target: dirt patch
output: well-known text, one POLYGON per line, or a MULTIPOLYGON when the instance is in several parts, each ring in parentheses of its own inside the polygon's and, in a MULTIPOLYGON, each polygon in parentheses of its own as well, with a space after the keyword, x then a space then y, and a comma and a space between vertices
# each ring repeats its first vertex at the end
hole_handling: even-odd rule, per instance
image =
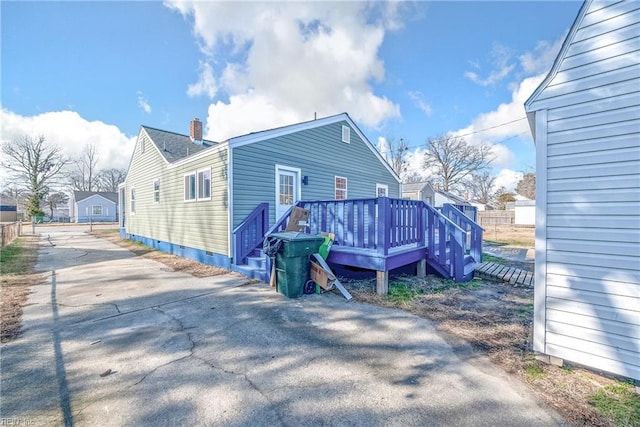
POLYGON ((534 247, 535 243, 535 227, 529 227, 504 226, 494 225, 488 225, 484 227, 483 239, 488 241, 510 245, 526 247, 534 247))
POLYGON ((390 282, 390 296, 380 296, 375 293, 375 279, 357 281, 344 279, 344 284, 356 301, 405 310, 421 317, 434 321, 437 328, 454 343, 460 338, 469 343, 475 351, 486 354, 494 363, 516 378, 527 384, 541 400, 558 411, 573 426, 618 426, 613 420, 599 414, 590 403, 590 397, 595 393, 616 384, 615 380, 578 367, 558 367, 542 363, 535 359, 532 349, 533 314, 533 290, 496 282, 475 279, 466 283, 457 283, 434 276, 423 278, 407 276, 394 278, 390 282))
POLYGON ((14 241, 14 245, 19 245, 20 249, 18 267, 3 265, 3 271, 0 275, 0 287, 1 291, 0 300, 0 342, 5 343, 17 338, 21 333, 21 322, 22 308, 25 304, 30 293, 30 287, 42 283, 45 279, 45 274, 32 274, 37 258, 37 250, 39 246, 39 236, 28 235, 20 237, 18 241, 14 241))

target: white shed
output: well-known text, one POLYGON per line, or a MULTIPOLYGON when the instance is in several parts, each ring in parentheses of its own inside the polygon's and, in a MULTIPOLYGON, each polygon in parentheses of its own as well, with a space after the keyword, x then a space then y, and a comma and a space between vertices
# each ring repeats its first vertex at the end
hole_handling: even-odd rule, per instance
POLYGON ((640 1, 597 1, 587 0, 582 6, 549 74, 526 102, 525 107, 536 144, 537 158, 534 350, 553 362, 552 357, 635 379, 640 381, 640 1))

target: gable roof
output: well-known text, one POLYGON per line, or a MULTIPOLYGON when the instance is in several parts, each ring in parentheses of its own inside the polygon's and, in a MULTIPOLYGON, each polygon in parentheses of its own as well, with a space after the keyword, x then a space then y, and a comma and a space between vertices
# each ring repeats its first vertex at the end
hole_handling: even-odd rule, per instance
POLYGON ((202 145, 195 143, 191 140, 190 136, 162 130, 143 125, 142 128, 167 162, 172 163, 217 144, 215 141, 204 140, 202 145))
POLYGON ((535 141, 535 121, 534 116, 535 110, 532 109, 532 105, 551 82, 557 73, 560 66, 565 57, 573 39, 574 38, 587 11, 594 0, 585 0, 578 13, 548 74, 528 99, 525 101, 524 105, 531 131, 535 141))
POLYGON ((104 192, 82 191, 74 191, 73 193, 75 201, 78 202, 84 200, 88 198, 96 195, 104 198, 114 203, 118 204, 118 196, 117 192, 104 192))
POLYGON ((402 191, 405 192, 411 192, 422 191, 425 187, 429 187, 431 183, 427 182, 418 182, 416 183, 407 183, 402 185, 402 191))
POLYGON ((441 194, 447 198, 453 201, 457 204, 462 205, 471 205, 468 200, 467 200, 452 193, 447 191, 446 191, 441 190, 436 192, 441 194))

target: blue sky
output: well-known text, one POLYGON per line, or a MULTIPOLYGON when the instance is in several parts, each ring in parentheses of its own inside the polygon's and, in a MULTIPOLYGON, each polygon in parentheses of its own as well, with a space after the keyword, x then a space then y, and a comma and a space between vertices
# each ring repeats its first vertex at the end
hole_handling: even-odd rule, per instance
POLYGON ((473 143, 486 142, 496 143, 495 171, 502 185, 513 186, 519 172, 530 170, 535 165, 535 151, 521 106, 549 69, 565 35, 582 5, 580 1, 502 2, 266 2, 260 3, 238 2, 1 2, 1 112, 3 140, 26 134, 43 134, 73 157, 89 142, 99 146, 101 167, 126 167, 140 124, 187 134, 189 120, 196 116, 205 122, 207 136, 215 140, 306 120, 347 111, 373 143, 384 147, 384 138, 406 139, 414 152, 409 158, 412 169, 419 170, 420 148, 427 138, 454 131, 473 143))

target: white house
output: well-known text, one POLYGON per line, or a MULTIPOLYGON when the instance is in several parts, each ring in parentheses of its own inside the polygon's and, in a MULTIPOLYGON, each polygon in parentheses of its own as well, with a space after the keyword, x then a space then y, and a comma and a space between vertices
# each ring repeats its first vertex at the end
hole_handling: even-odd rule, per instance
POLYGON ((525 107, 536 145, 537 157, 534 350, 551 362, 570 361, 640 381, 640 3, 636 1, 587 1, 582 6, 549 74, 526 102, 525 107))

